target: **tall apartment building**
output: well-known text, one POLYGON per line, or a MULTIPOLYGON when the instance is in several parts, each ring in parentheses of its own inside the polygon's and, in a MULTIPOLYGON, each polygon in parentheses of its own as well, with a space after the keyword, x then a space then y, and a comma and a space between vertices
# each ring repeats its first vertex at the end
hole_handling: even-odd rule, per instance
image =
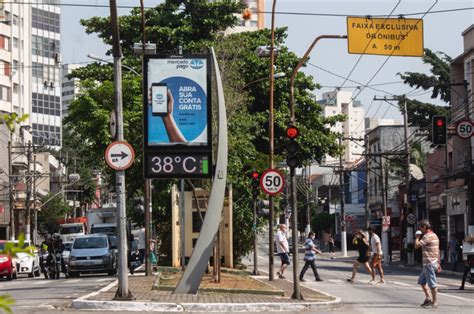
MULTIPOLYGON (((365 111, 360 101, 353 100, 353 95, 351 91, 335 91, 322 94, 323 99, 317 102, 323 107, 323 117, 329 117, 341 114, 348 116, 345 122, 338 122, 335 126, 331 127, 331 131, 342 133, 345 138, 364 138, 364 119, 365 111)), ((363 148, 363 141, 356 141, 347 139, 343 139, 343 144, 345 148, 343 159, 344 163, 352 163, 362 158, 363 148)), ((339 161, 337 158, 327 155, 325 159, 326 164, 333 164, 339 161)))
POLYGON ((61 112, 61 71, 60 65, 61 61, 60 46, 60 9, 58 0, 43 0, 31 5, 31 41, 32 45, 31 49, 32 67, 32 114, 31 118, 33 134, 33 144, 39 144, 46 145, 58 148, 61 146, 62 133, 61 112))
POLYGON ((80 67, 80 65, 74 64, 67 64, 62 67, 62 75, 61 73, 62 79, 62 116, 65 117, 68 115, 68 111, 71 101, 75 99, 77 94, 79 90, 78 83, 78 78, 68 79, 67 77, 72 71, 80 67))

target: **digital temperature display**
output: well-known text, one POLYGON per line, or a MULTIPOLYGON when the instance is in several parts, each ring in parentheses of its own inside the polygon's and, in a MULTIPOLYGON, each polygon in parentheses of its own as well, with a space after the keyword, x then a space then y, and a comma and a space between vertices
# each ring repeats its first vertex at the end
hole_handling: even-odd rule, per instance
POLYGON ((157 152, 145 152, 145 178, 206 178, 211 177, 212 171, 212 165, 211 154, 205 153, 179 153, 157 152))

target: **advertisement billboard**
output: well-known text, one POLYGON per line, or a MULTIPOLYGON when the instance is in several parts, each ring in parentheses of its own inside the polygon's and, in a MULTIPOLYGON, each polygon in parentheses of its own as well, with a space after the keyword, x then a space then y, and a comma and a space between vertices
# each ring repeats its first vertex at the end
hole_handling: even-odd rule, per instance
POLYGON ((211 126, 210 55, 204 55, 162 56, 145 56, 145 77, 146 95, 144 95, 144 121, 145 173, 146 178, 161 178, 204 177, 210 176, 209 165, 212 159, 211 126))
POLYGON ((210 107, 210 94, 209 90, 210 80, 209 74, 210 70, 209 58, 203 54, 178 58, 164 57, 150 57, 146 59, 147 104, 146 109, 146 146, 174 146, 178 145, 206 147, 210 138, 210 124, 208 120, 210 107))

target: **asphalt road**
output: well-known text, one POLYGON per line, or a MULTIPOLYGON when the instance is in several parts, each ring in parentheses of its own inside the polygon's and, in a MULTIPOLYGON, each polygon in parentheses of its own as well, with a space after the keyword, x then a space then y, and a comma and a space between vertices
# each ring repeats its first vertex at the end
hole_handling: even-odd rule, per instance
POLYGON ((29 278, 25 276, 19 276, 17 280, 10 281, 0 280, 0 294, 10 294, 16 301, 12 308, 14 313, 32 313, 49 312, 56 309, 61 310, 68 307, 71 301, 78 297, 95 291, 115 280, 115 277, 98 274, 99 275, 83 275, 79 278, 52 280, 48 280, 43 277, 29 278))
MULTIPOLYGON (((417 284, 418 271, 394 266, 384 266, 386 284, 369 284, 370 277, 365 270, 359 269, 355 283, 350 283, 345 280, 351 276, 353 257, 347 258, 337 258, 332 260, 327 256, 320 256, 317 261, 318 271, 324 282, 315 282, 311 268, 306 272, 303 285, 341 298, 344 306, 330 312, 347 313, 410 313, 425 312, 428 310, 419 306, 424 301, 424 295, 421 289, 417 284)), ((474 313, 474 285, 466 284, 466 290, 462 291, 458 290, 460 283, 460 278, 455 276, 450 277, 445 275, 438 278, 439 294, 438 302, 440 307, 433 311, 437 313, 474 313)), ((263 243, 259 248, 259 271, 268 273, 268 257, 267 246, 263 243)), ((285 271, 286 280, 293 281, 292 264, 285 271)), ((280 258, 275 256, 274 272, 277 272, 280 266, 280 258)), ((304 264, 303 253, 299 253, 299 272, 304 264)), ((251 271, 253 268, 253 262, 250 256, 246 261, 251 271)), ((290 255, 290 262, 294 261, 290 255)))

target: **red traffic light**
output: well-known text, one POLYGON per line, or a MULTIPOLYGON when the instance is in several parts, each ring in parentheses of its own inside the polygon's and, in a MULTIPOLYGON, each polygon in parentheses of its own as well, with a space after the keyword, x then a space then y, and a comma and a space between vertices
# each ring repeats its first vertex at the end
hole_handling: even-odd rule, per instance
POLYGON ((443 119, 439 119, 436 121, 436 125, 439 127, 442 127, 444 124, 443 119))
POLYGON ((252 179, 256 180, 260 180, 259 179, 260 174, 256 171, 253 171, 251 174, 252 179))
POLYGON ((299 134, 299 132, 297 128, 293 126, 289 126, 286 130, 286 135, 287 133, 288 138, 292 139, 296 138, 299 134))

